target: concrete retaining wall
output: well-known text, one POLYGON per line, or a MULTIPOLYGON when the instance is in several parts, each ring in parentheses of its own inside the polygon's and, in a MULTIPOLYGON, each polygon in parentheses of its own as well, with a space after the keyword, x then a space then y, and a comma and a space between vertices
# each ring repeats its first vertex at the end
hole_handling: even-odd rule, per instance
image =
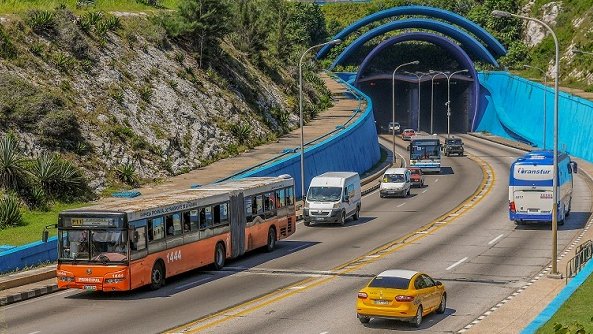
POLYGON ((21 269, 30 266, 34 266, 44 262, 51 262, 57 260, 57 237, 48 238, 48 242, 45 243, 41 241, 34 242, 29 244, 13 248, 7 251, 0 253, 0 273, 21 269))
MULTIPOLYGON (((530 144, 539 147, 543 147, 543 127, 544 119, 543 106, 545 93, 547 114, 546 148, 551 150, 553 143, 553 111, 554 89, 505 72, 480 72, 479 77, 481 86, 479 111, 477 131, 487 131, 496 135, 530 144)), ((593 126, 593 102, 561 91, 559 97, 559 149, 566 148, 567 153, 593 162, 593 126)))

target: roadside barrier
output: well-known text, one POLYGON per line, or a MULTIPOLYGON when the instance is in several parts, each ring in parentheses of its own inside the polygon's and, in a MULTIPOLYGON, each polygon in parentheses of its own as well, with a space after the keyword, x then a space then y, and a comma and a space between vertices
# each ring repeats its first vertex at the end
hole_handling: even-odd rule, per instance
POLYGON ((575 256, 570 260, 568 262, 566 266, 566 284, 568 284, 568 279, 576 276, 582 269, 588 261, 592 258, 593 254, 593 244, 592 240, 589 240, 577 247, 575 251, 575 256))

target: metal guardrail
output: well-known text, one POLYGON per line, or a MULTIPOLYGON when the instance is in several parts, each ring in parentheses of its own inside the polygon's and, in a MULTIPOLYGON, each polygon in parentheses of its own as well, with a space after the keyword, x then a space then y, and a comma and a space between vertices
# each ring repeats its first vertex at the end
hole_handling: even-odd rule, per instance
MULTIPOLYGON (((352 95, 359 103, 359 107, 353 111, 353 113, 343 124, 338 126, 333 130, 321 136, 315 138, 303 144, 305 149, 310 146, 347 128, 348 124, 360 113, 362 112, 361 108, 361 104, 364 97, 354 90, 353 90, 346 85, 343 80, 333 73, 328 73, 328 75, 338 82, 342 82, 347 91, 347 93, 352 95)), ((215 181, 215 183, 226 181, 253 170, 274 162, 282 158, 300 151, 300 146, 293 149, 286 149, 279 155, 264 161, 258 164, 239 171, 224 178, 215 181)))
POLYGON ((584 243, 578 246, 575 250, 575 256, 570 260, 568 262, 566 266, 566 283, 568 283, 568 279, 573 277, 577 275, 578 273, 593 256, 593 241, 589 240, 584 243))

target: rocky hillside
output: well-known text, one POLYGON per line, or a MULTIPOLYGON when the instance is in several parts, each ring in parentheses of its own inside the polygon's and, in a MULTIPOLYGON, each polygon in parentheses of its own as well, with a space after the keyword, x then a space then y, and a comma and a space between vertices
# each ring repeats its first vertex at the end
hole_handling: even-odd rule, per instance
MULTIPOLYGON (((294 65, 272 67, 253 63, 249 55, 239 51, 224 38, 213 61, 201 63, 198 54, 186 44, 169 37, 159 20, 144 14, 120 13, 116 16, 104 13, 90 12, 77 16, 64 7, 53 11, 37 11, 18 16, 1 17, 0 30, 0 136, 10 132, 16 134, 26 155, 33 157, 44 151, 58 151, 84 169, 93 189, 100 190, 110 187, 116 182, 115 171, 123 166, 133 171, 142 179, 151 180, 188 171, 271 140, 298 125, 296 73, 294 65)), ((314 75, 307 75, 306 96, 316 112, 329 104, 327 93, 314 75)))

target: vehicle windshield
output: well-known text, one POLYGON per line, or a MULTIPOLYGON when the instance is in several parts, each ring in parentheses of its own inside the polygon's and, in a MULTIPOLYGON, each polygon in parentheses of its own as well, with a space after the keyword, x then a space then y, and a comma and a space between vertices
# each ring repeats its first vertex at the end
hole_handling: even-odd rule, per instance
POLYGON ((396 277, 385 277, 379 276, 370 281, 369 287, 383 288, 404 289, 408 289, 410 280, 406 278, 396 277))
POLYGON ((447 142, 448 145, 462 145, 462 143, 461 139, 448 139, 447 142))
POLYGON ((61 230, 58 234, 60 249, 59 251, 60 259, 67 260, 80 260, 104 263, 111 262, 121 262, 127 260, 127 232, 119 230, 111 231, 77 230, 61 230))
POLYGON ((307 196, 307 201, 330 202, 335 202, 341 200, 342 191, 342 187, 310 187, 307 196))
POLYGON ((412 160, 435 159, 440 159, 440 146, 437 144, 427 144, 423 143, 419 145, 415 143, 411 145, 410 158, 412 160))
POLYGON ((387 183, 401 183, 405 181, 404 175, 402 174, 385 174, 383 178, 382 182, 387 183))
POLYGON ((420 174, 420 170, 418 169, 410 169, 411 174, 414 175, 418 175, 420 174))

